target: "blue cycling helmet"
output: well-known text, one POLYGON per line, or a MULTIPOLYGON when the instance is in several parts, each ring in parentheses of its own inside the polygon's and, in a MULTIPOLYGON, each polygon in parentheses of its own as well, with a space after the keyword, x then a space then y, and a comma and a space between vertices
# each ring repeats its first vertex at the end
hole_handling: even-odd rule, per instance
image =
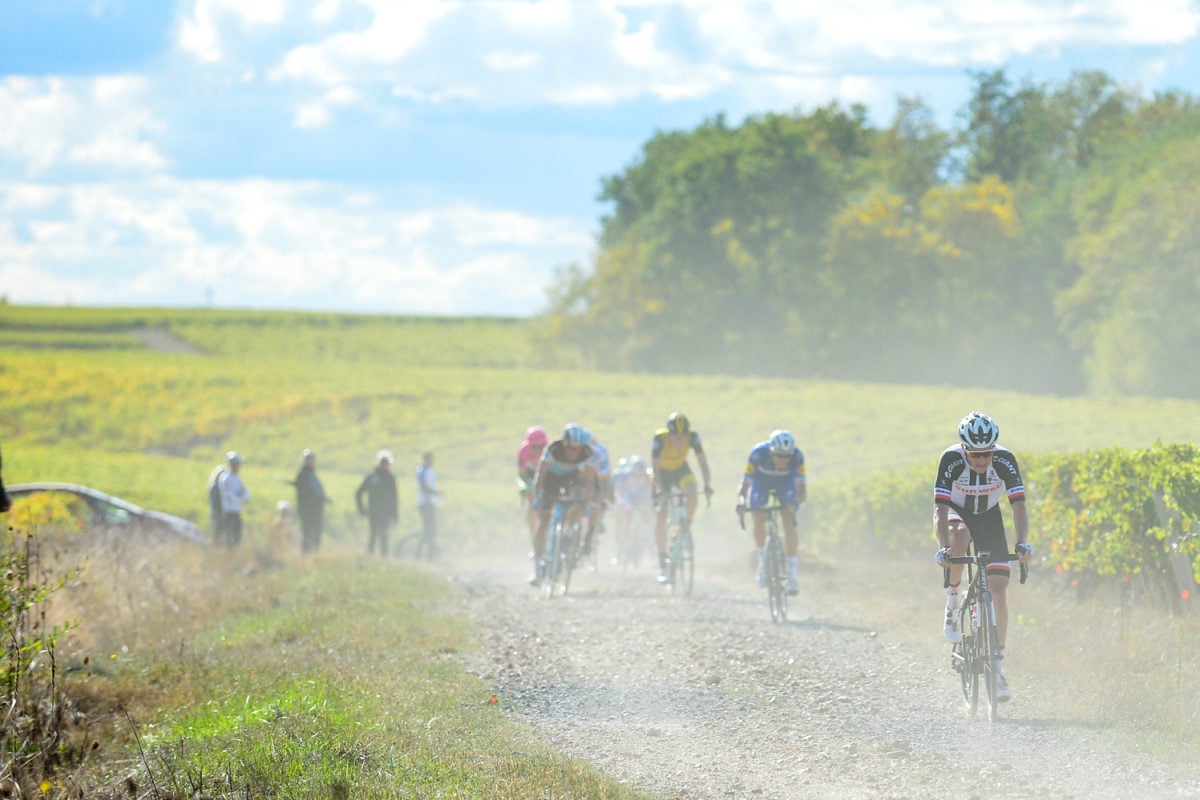
POLYGON ((769 450, 774 455, 791 455, 795 449, 795 440, 793 436, 789 431, 780 429, 772 432, 769 441, 769 450))
POLYGON ((969 450, 987 450, 994 447, 999 437, 999 429, 996 423, 988 416, 978 411, 973 411, 962 419, 958 428, 959 437, 963 445, 969 450))
POLYGON ((590 439, 588 432, 580 425, 576 423, 571 423, 565 426, 563 433, 563 440, 565 444, 579 446, 586 445, 590 439))

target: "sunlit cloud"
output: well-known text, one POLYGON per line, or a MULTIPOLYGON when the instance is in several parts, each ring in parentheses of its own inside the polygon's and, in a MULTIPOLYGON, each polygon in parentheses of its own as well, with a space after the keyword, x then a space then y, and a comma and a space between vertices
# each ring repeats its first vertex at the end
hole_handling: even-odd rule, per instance
POLYGON ((0 231, 0 294, 19 303, 56 303, 83 296, 119 305, 178 304, 170 299, 214 296, 219 303, 242 306, 352 308, 371 311, 530 314, 538 310, 552 271, 591 245, 591 237, 574 222, 486 209, 467 204, 415 211, 398 208, 393 197, 338 191, 328 185, 255 180, 227 182, 160 179, 147 184, 87 185, 53 188, 0 184, 0 213, 8 222, 0 231))
POLYGON ((165 129, 165 123, 146 106, 150 85, 149 79, 133 76, 110 77, 66 79, 58 78, 38 79, 15 77, 0 79, 0 164, 28 177, 43 176, 62 165, 90 166, 116 170, 156 170, 168 166, 168 162, 153 142, 165 129))

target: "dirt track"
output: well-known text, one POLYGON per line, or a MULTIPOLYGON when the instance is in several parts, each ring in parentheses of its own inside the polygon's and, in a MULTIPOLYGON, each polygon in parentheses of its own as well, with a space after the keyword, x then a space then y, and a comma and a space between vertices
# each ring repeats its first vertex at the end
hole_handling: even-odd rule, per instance
POLYGON ((603 563, 598 573, 578 575, 569 597, 545 600, 523 584, 529 564, 522 560, 459 571, 468 608, 485 632, 485 648, 471 667, 495 687, 515 715, 550 745, 663 798, 1121 798, 1200 798, 1200 770, 1130 750, 1131 734, 1070 711, 1080 703, 1061 703, 1061 693, 1079 689, 1021 677, 1018 657, 1010 657, 1009 676, 1017 696, 995 724, 962 713, 956 675, 949 669, 949 649, 936 626, 938 591, 932 588, 928 597, 895 599, 901 608, 879 613, 859 595, 866 586, 861 571, 828 569, 806 574, 785 625, 773 624, 739 547, 699 565, 695 592, 690 597, 674 598, 655 584, 648 565, 633 575, 603 563))

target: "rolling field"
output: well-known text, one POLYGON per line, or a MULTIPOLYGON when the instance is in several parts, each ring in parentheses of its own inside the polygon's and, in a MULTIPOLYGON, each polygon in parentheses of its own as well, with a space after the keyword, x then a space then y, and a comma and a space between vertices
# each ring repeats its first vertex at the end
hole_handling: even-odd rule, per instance
POLYGON ((301 448, 313 448, 319 455, 318 471, 335 501, 330 528, 350 536, 352 493, 380 447, 394 450, 403 502, 412 503, 411 475, 423 450, 434 450, 447 500, 443 524, 468 545, 489 519, 511 516, 516 502, 513 480, 515 450, 527 425, 541 423, 553 432, 569 421, 580 421, 607 445, 612 456, 646 453, 652 433, 672 410, 684 410, 704 439, 720 501, 734 494, 748 450, 776 426, 792 429, 806 455, 813 507, 821 505, 821 483, 894 473, 932 461, 954 438, 958 419, 970 409, 982 409, 1000 422, 1003 442, 1020 455, 1169 442, 1200 428, 1200 403, 1182 400, 1065 398, 958 388, 766 378, 640 374, 542 369, 527 342, 525 321, 489 319, 417 319, 245 311, 27 308, 0 308, 0 370, 6 387, 0 398, 6 481, 61 480, 90 484, 149 507, 205 522, 204 479, 226 450, 237 449, 248 459, 243 474, 254 498, 249 516, 262 520, 291 490, 281 482, 296 474, 301 448), (156 341, 177 343, 168 353, 145 345, 156 341))
MULTIPOLYGON (((459 663, 478 660, 484 637, 515 640, 507 668, 547 645, 517 626, 489 627, 499 602, 540 635, 560 622, 553 604, 532 604, 510 569, 488 590, 404 562, 378 563, 361 558, 366 528, 353 512, 353 492, 381 446, 396 452, 404 529, 416 525, 412 474, 423 450, 433 449, 446 499, 441 518, 445 551, 522 569, 527 542, 519 519, 512 461, 525 427, 581 421, 618 455, 647 452, 650 437, 671 410, 683 410, 704 437, 718 495, 697 526, 707 556, 722 552, 714 608, 758 606, 742 599, 746 539, 730 510, 747 452, 775 426, 794 431, 807 457, 812 515, 851 488, 897 481, 896 493, 922 492, 961 415, 976 407, 998 418, 1004 442, 1020 456, 1180 441, 1179 433, 1200 430, 1200 403, 1174 400, 1063 398, 957 388, 738 377, 634 374, 539 368, 521 320, 413 319, 288 313, 24 308, 0 307, 0 412, 5 481, 60 480, 88 484, 144 505, 206 522, 204 479, 228 448, 245 453, 244 477, 252 493, 246 549, 157 555, 107 549, 86 554, 87 570, 55 602, 57 611, 83 622, 63 648, 73 690, 114 745, 86 773, 88 785, 118 786, 121 774, 139 774, 139 797, 188 797, 188 786, 222 797, 635 797, 642 791, 595 772, 595 759, 541 744, 511 714, 520 704, 459 663), (329 544, 314 560, 263 553, 263 528, 307 446, 319 453, 318 472, 334 502, 328 517, 329 544), (463 595, 485 611, 473 622, 462 615, 463 595), (177 793, 144 786, 154 773, 177 793)), ((1013 625, 1020 643, 1013 664, 1031 690, 1023 730, 1082 741, 1078 731, 1104 731, 1104 743, 1135 763, 1140 750, 1173 769, 1194 755, 1198 683, 1184 667, 1197 647, 1194 619, 1167 620, 1154 608, 1078 603, 1065 580, 1042 568, 1021 594, 1013 625)), ((898 525, 911 532, 912 550, 901 562, 864 549, 825 551, 808 518, 801 534, 808 572, 797 629, 778 629, 782 648, 801 640, 880 629, 880 647, 907 661, 884 675, 893 690, 924 699, 944 655, 927 618, 939 599, 926 507, 898 525), (853 590, 863 580, 893 593, 882 605, 853 590)), ((735 701, 759 689, 751 660, 725 678, 735 701)), ((602 629, 615 631, 647 610, 637 588, 602 629)), ((833 697, 850 693, 836 682, 857 672, 856 656, 819 674, 833 697)), ((928 786, 929 766, 888 757, 890 768, 905 770, 910 786, 928 786)), ((823 767, 838 775, 861 762, 852 749, 823 767)), ((704 636, 736 637, 737 627, 684 636, 703 651, 704 636)), ((619 670, 627 642, 608 642, 619 670)), ((1018 741, 1014 764, 1030 757, 1018 741)))

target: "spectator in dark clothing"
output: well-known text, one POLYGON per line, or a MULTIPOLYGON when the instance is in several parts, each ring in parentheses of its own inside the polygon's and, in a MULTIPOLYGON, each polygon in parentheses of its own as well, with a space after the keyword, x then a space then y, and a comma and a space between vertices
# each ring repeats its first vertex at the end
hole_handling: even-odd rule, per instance
MULTIPOLYGON (((0 513, 8 512, 11 508, 11 501, 4 487, 2 476, 0 474, 0 513)), ((2 456, 0 456, 0 472, 2 472, 2 456)))
POLYGON ((312 450, 305 449, 302 454, 302 465, 293 482, 296 490, 296 509, 300 520, 301 536, 301 551, 305 553, 314 552, 319 548, 323 525, 324 505, 329 502, 322 484, 315 472, 316 456, 312 450))
POLYGON ((380 555, 386 557, 388 553, 388 529, 398 521, 398 497, 395 478, 391 471, 392 455, 388 450, 381 450, 377 455, 375 468, 367 475, 356 491, 355 500, 359 513, 369 518, 370 534, 367 553, 372 554, 378 544, 380 555))

